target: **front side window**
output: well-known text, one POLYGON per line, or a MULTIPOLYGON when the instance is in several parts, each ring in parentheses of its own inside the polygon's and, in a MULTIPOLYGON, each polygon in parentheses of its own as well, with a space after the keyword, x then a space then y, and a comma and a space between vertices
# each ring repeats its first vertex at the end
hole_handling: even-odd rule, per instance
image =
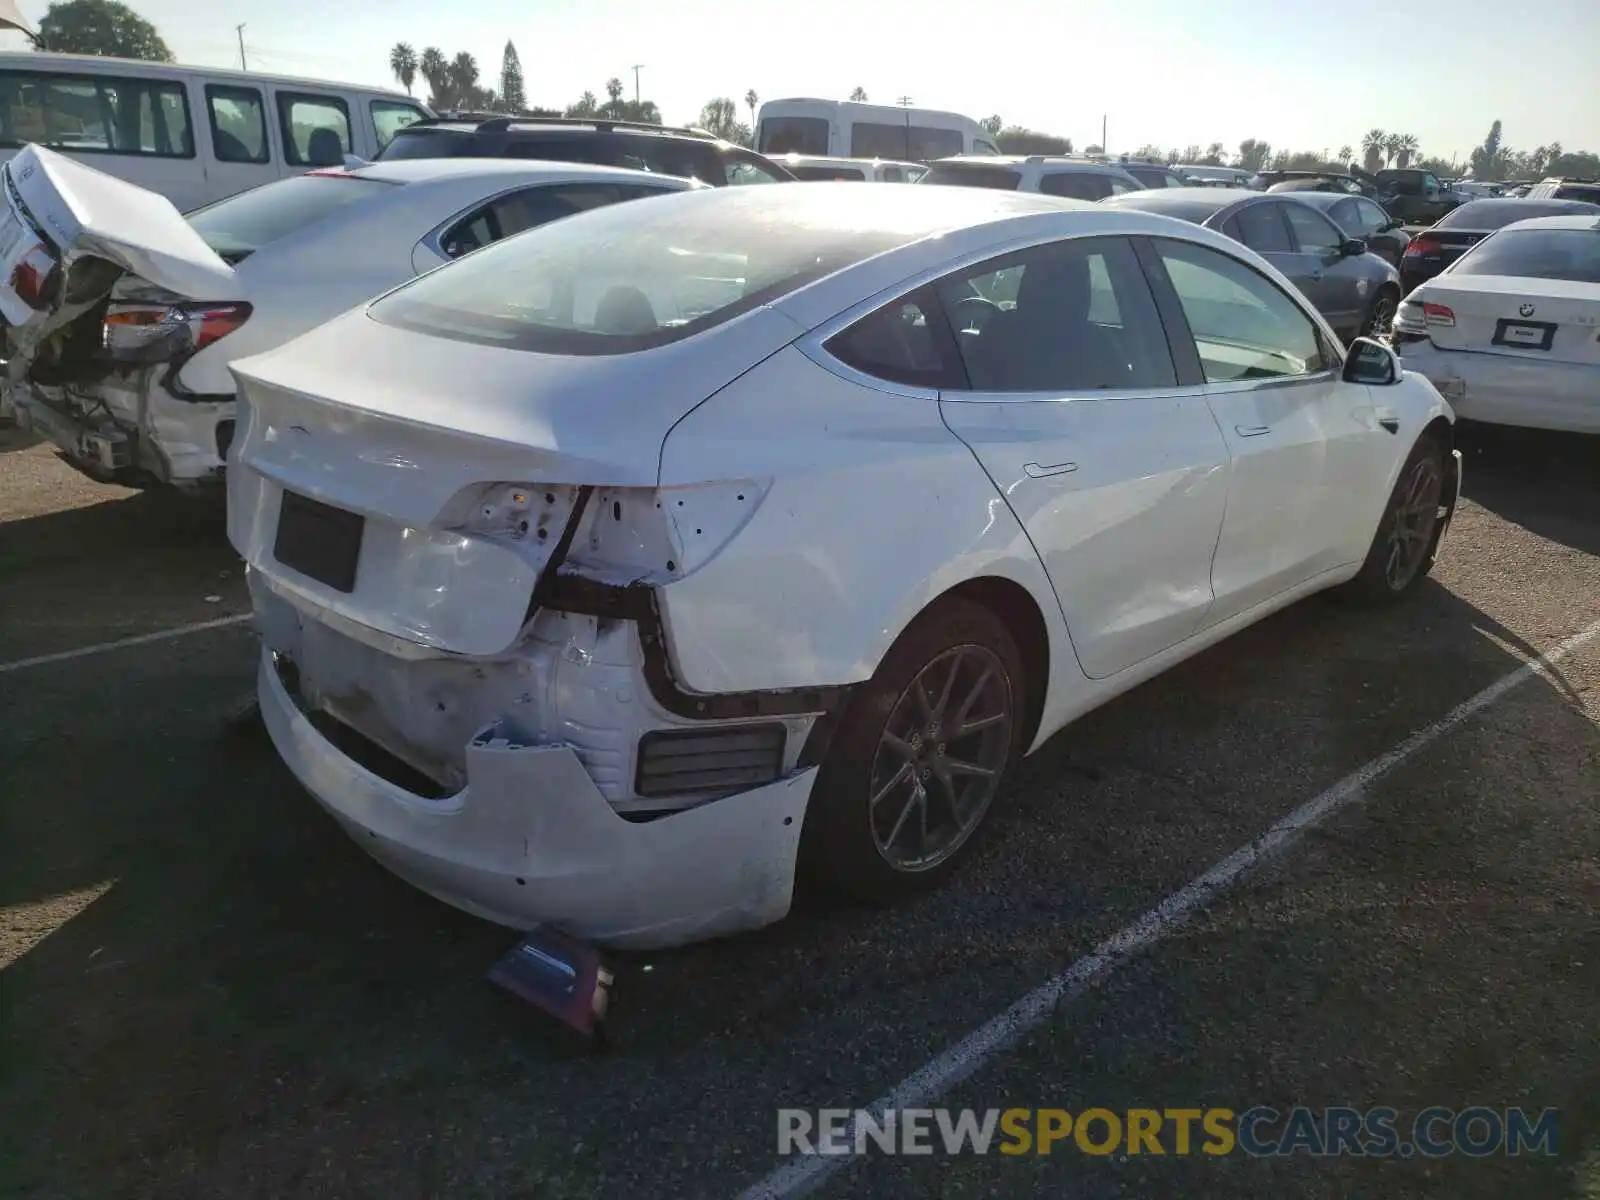
POLYGON ((1591 229, 1511 229, 1500 230, 1477 244, 1449 269, 1451 275, 1490 275, 1559 280, 1600 285, 1600 234, 1591 229))
POLYGON ((1112 181, 1108 176, 1087 172, 1065 171, 1045 174, 1040 178, 1039 189, 1044 194, 1094 202, 1113 194, 1112 181))
POLYGON ((1144 389, 1175 386, 1176 377, 1159 315, 1132 246, 1123 238, 1092 238, 1053 243, 995 260, 940 281, 936 291, 954 329, 972 390, 983 392, 1079 392, 1112 389, 1144 389))
POLYGON ((1282 205, 1275 203, 1259 203, 1246 206, 1230 219, 1231 228, 1226 231, 1244 245, 1261 254, 1292 252, 1292 246, 1282 213, 1282 205))
POLYGON ((219 162, 232 163, 263 164, 269 161, 270 151, 268 143, 265 107, 260 91, 253 88, 213 85, 207 85, 205 89, 211 127, 214 154, 219 162))
POLYGON ((937 300, 930 289, 923 290, 884 306, 829 340, 825 348, 842 362, 862 372, 887 381, 932 388, 951 386, 956 380, 952 363, 946 362, 937 333, 937 300))
POLYGON ((1283 206, 1290 225, 1301 253, 1325 257, 1337 255, 1344 240, 1338 229, 1326 218, 1305 204, 1291 203, 1283 206))
POLYGON ((185 87, 176 81, 103 75, 70 75, 25 71, 0 71, 0 146, 15 148, 32 141, 65 152, 101 153, 178 158, 194 157, 194 145, 185 87))
POLYGON ((1327 209, 1330 219, 1343 230, 1358 234, 1365 232, 1362 225, 1361 213, 1353 200, 1341 200, 1327 209))
POLYGON ((1325 368, 1317 325, 1292 301, 1262 274, 1236 259, 1209 248, 1162 238, 1153 241, 1179 300, 1197 349, 1207 383, 1298 377, 1316 373, 1325 368))
POLYGON ((728 153, 725 159, 726 182, 730 186, 778 183, 785 181, 755 157, 736 153, 728 153))
POLYGON ((981 139, 975 139, 973 147, 973 153, 983 155, 997 155, 1001 152, 991 142, 981 139))
POLYGON ((829 155, 829 123, 825 118, 785 116, 763 117, 760 122, 756 150, 769 156, 790 153, 821 156, 829 155))
POLYGON ((373 100, 370 107, 374 135, 379 153, 386 149, 399 131, 424 118, 422 111, 413 105, 401 102, 373 100))
POLYGON ((1391 223, 1388 213, 1372 201, 1365 199, 1358 199, 1351 202, 1356 206, 1359 230, 1364 234, 1374 234, 1383 232, 1388 229, 1391 223))
POLYGON ((305 94, 279 93, 277 99, 286 162, 294 166, 316 168, 342 165, 344 156, 352 147, 350 119, 347 104, 340 98, 305 94))
POLYGON ((433 272, 375 302, 367 312, 376 321, 437 337, 536 352, 578 355, 629 353, 686 338, 860 261, 925 235, 922 228, 898 221, 862 222, 860 206, 849 202, 850 189, 784 189, 808 194, 784 219, 776 219, 767 193, 726 187, 663 197, 647 205, 608 205, 536 228, 433 272))

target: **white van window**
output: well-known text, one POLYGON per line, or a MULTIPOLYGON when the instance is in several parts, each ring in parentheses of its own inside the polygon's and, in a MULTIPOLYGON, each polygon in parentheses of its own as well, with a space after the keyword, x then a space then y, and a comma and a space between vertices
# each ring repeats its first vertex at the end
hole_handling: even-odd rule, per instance
POLYGON ((963 154, 965 141, 958 130, 908 125, 856 122, 851 129, 851 157, 908 159, 914 161, 927 161, 963 154))
POLYGON ((0 146, 15 148, 32 141, 64 151, 189 158, 195 155, 185 89, 181 83, 161 79, 0 70, 0 146))
POLYGON ((424 113, 413 105, 397 102, 373 100, 370 107, 377 149, 381 152, 386 148, 399 130, 413 124, 424 117, 424 113))
POLYGON ((822 156, 829 155, 829 122, 826 118, 806 117, 767 117, 760 121, 757 150, 761 153, 769 155, 792 153, 822 156))
POLYGON ((348 107, 341 98, 280 92, 277 99, 286 162, 293 166, 312 167, 339 166, 352 147, 351 128, 348 107))
POLYGON ((216 85, 207 85, 205 89, 211 127, 213 149, 218 162, 263 164, 269 161, 265 108, 261 93, 253 88, 216 85))

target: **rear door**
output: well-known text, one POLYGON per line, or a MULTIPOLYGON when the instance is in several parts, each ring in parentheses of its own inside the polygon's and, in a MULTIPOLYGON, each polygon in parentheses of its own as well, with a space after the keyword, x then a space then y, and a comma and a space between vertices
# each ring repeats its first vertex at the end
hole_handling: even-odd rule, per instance
POLYGON ((1370 285, 1368 267, 1359 256, 1344 256, 1342 249, 1346 236, 1332 221, 1307 203, 1285 203, 1284 208, 1297 253, 1313 276, 1315 291, 1307 293, 1319 310, 1342 336, 1348 336, 1361 326, 1367 304, 1370 285))
POLYGON ((955 333, 969 386, 940 391, 946 425, 970 447, 1026 531, 1050 576, 1084 672, 1095 679, 1114 675, 1185 639, 1198 630, 1212 603, 1211 560, 1225 509, 1227 449, 1198 384, 1179 385, 1160 317, 1135 251, 1126 238, 1091 238, 1052 243, 989 261, 946 278, 934 289, 955 333))
POLYGON ((1244 205, 1221 225, 1222 232, 1261 255, 1289 279, 1315 304, 1321 279, 1320 264, 1298 253, 1284 212, 1285 206, 1281 201, 1262 201, 1244 205))

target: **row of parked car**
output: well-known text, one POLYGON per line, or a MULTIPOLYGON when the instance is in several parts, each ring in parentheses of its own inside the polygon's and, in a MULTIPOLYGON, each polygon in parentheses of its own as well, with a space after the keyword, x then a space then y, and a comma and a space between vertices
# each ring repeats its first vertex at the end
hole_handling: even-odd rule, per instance
MULTIPOLYGON (((16 414, 100 477, 194 484, 226 475, 229 538, 245 562, 261 645, 257 687, 264 723, 286 765, 359 844, 407 880, 468 911, 521 929, 541 923, 616 945, 657 946, 763 925, 787 912, 799 873, 853 896, 894 899, 937 885, 971 851, 1011 766, 1077 716, 1303 596, 1335 586, 1369 603, 1413 595, 1434 564, 1462 483, 1451 405, 1375 333, 1396 271, 1309 198, 1244 190, 1119 187, 1111 165, 992 158, 981 181, 964 161, 935 163, 914 187, 789 182, 781 165, 690 131, 506 119, 422 122, 398 133, 380 162, 309 172, 182 216, 161 198, 35 146, 0 168, 0 295, 16 414), (1103 203, 1062 203, 1044 184, 1058 173, 1108 181, 1103 203)), ((1581 309, 1543 302, 1478 346, 1489 311, 1458 305, 1450 339, 1434 303, 1398 316, 1438 353, 1568 353, 1581 309)), ((1576 260, 1593 227, 1534 222, 1484 238, 1443 279, 1498 245, 1576 260)))

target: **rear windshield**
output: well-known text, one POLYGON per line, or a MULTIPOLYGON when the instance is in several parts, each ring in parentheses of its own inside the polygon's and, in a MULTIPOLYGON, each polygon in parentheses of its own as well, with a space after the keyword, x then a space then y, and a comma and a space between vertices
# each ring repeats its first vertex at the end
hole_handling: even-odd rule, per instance
POLYGON ((891 220, 856 219, 863 209, 851 201, 865 191, 809 185, 805 202, 774 207, 763 188, 731 188, 679 193, 643 205, 621 204, 581 213, 493 245, 427 275, 376 302, 368 311, 379 322, 434 336, 522 350, 575 355, 630 353, 679 340, 782 296, 817 279, 920 236, 918 229, 897 229, 891 220))
POLYGON ((1529 229, 1525 230, 1503 230, 1479 243, 1450 269, 1454 275, 1482 275, 1515 276, 1600 284, 1600 230, 1578 229, 1529 229))
POLYGON ((1190 196, 1175 196, 1164 194, 1169 189, 1154 189, 1145 191, 1113 196, 1100 202, 1106 206, 1144 211, 1202 224, 1229 202, 1228 198, 1213 203, 1190 196))
POLYGON ((864 171, 856 168, 823 166, 789 166, 789 171, 798 180, 844 180, 865 181, 864 171))
POLYGON ((440 129, 405 131, 397 134, 377 156, 377 161, 487 156, 490 141, 465 132, 452 132, 440 129))
POLYGON ((188 214, 186 218, 212 250, 229 262, 238 262, 265 244, 310 226, 347 205, 371 197, 398 184, 341 174, 304 174, 264 185, 222 200, 188 214))
POLYGON ((1004 167, 981 164, 948 164, 934 163, 918 182, 924 184, 940 184, 1016 191, 1022 177, 1019 172, 1004 167))
POLYGON ((1518 220, 1557 215, 1563 215, 1582 210, 1574 203, 1542 203, 1538 201, 1511 199, 1485 199, 1461 205, 1447 213, 1434 224, 1436 228, 1459 228, 1469 230, 1488 230, 1497 229, 1518 220))

